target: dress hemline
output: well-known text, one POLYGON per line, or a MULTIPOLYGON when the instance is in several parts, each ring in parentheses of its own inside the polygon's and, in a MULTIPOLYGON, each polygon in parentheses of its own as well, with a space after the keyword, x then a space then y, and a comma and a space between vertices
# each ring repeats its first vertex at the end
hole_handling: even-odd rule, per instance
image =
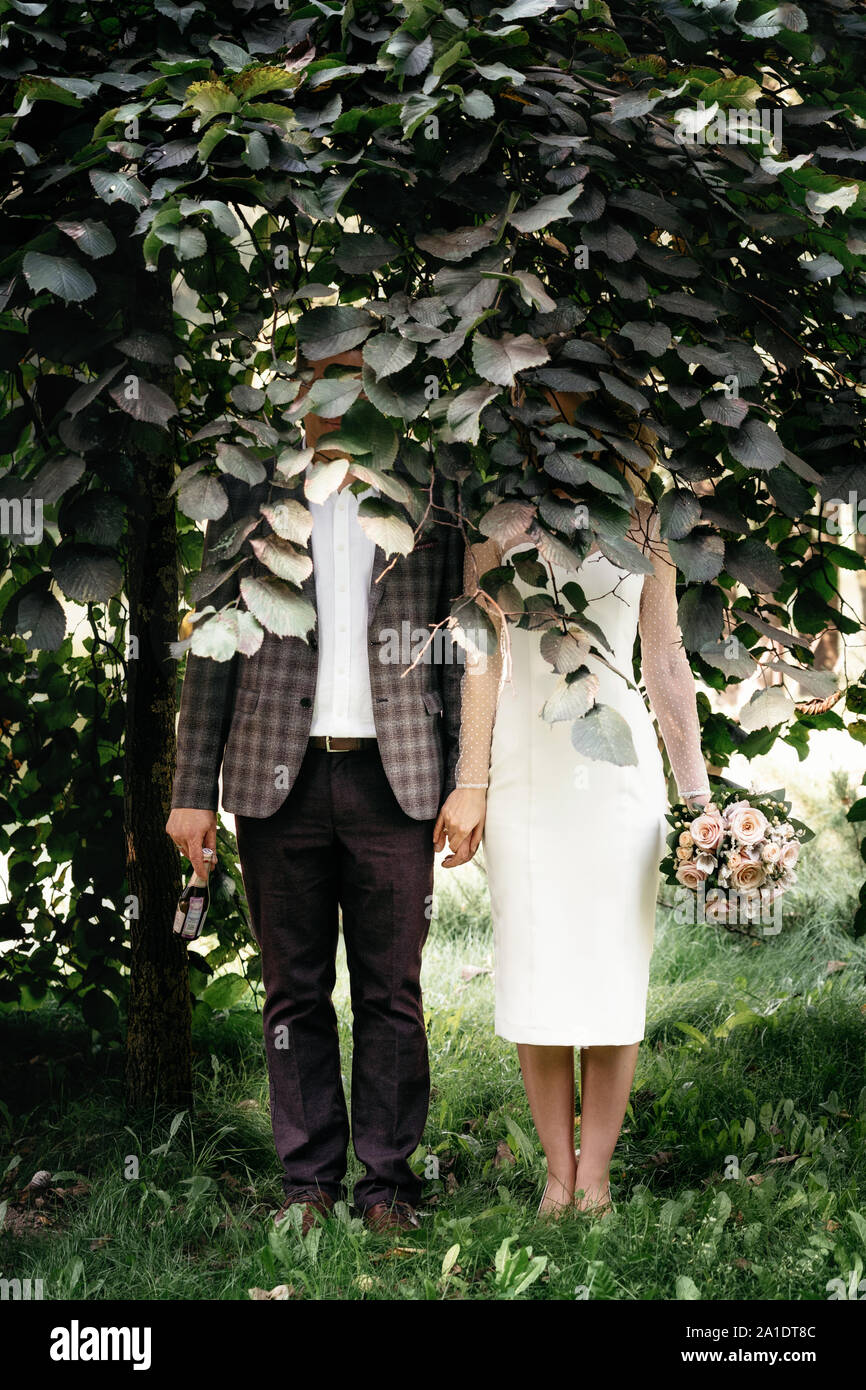
POLYGON ((630 1038, 625 1040, 597 1039, 593 1041, 574 1041, 572 1037, 564 1040, 558 1032, 554 1036, 537 1029, 514 1028, 504 1025, 494 1024, 495 1035, 506 1041, 519 1044, 550 1046, 569 1046, 579 1049, 604 1046, 630 1046, 644 1041, 646 1036, 645 1030, 639 1038, 630 1038), (508 1027, 508 1032, 504 1031, 508 1027), (515 1036, 519 1032, 520 1036, 515 1036))

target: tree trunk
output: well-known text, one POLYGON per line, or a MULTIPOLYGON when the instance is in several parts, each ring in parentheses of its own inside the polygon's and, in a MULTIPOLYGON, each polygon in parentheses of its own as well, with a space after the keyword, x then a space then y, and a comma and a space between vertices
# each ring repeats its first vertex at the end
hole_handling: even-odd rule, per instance
MULTIPOLYGON (((133 494, 128 523, 127 592, 130 612, 129 637, 137 639, 137 653, 130 653, 126 712, 124 788, 128 890, 137 900, 137 914, 131 918, 131 961, 126 1052, 126 1090, 130 1104, 189 1104, 192 1095, 190 1000, 186 946, 172 932, 174 910, 182 886, 179 853, 164 831, 170 807, 175 751, 176 673, 168 643, 177 640, 178 599, 175 500, 168 494, 175 477, 170 433, 132 423, 129 451, 134 471, 133 494)), ((171 285, 167 277, 145 271, 130 252, 130 305, 135 329, 163 333, 173 340, 171 285)), ((146 379, 171 393, 172 370, 147 366, 146 379)))

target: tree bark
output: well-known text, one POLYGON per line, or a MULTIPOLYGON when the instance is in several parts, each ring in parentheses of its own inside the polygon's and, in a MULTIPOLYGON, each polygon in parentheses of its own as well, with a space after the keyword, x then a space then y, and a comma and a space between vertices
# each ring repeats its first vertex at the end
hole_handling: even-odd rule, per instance
MULTIPOLYGON (((138 913, 131 920, 131 956, 126 1053, 126 1088, 129 1104, 189 1104, 192 1095, 191 1012, 186 946, 172 931, 173 915, 181 888, 180 856, 164 830, 170 807, 175 752, 176 672, 168 643, 177 640, 178 587, 175 500, 168 492, 175 478, 171 433, 131 423, 129 448, 135 477, 128 521, 127 592, 130 612, 129 635, 137 639, 137 653, 129 658, 125 735, 124 807, 128 890, 137 901, 138 913)), ((168 277, 144 271, 133 251, 130 258, 130 300, 135 329, 159 332, 173 340, 171 285, 168 277)), ((171 394, 172 370, 147 366, 146 379, 171 394)))

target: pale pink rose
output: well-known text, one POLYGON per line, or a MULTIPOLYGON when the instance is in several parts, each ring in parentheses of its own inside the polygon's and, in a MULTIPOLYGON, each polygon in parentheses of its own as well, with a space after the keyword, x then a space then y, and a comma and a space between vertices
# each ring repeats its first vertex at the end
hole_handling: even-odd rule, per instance
POLYGON ((761 850, 761 858, 765 864, 774 864, 778 862, 782 851, 779 844, 768 840, 763 846, 761 850))
POLYGON ((725 827, 721 816, 717 812, 704 812, 691 822, 689 830, 694 842, 700 851, 712 851, 718 846, 723 836, 725 827))
POLYGON ((676 870, 675 876, 678 882, 687 888, 696 891, 707 876, 703 871, 699 870, 693 862, 680 864, 676 870))
POLYGON ((693 849, 689 847, 678 847, 676 851, 676 857, 681 861, 687 861, 693 859, 693 849))
POLYGON ((799 844, 796 840, 792 840, 786 843, 781 853, 781 861, 783 866, 787 869, 792 869, 799 857, 799 844))
POLYGON ((751 804, 746 800, 742 800, 730 803, 725 808, 723 814, 725 820, 729 821, 731 816, 738 810, 748 807, 751 804))
POLYGON ((729 818, 728 826, 731 834, 738 842, 744 845, 752 845, 764 839, 768 828, 768 823, 764 814, 758 809, 746 805, 737 809, 729 818))
POLYGON ((738 865, 732 874, 733 886, 740 892, 745 893, 757 890, 766 879, 762 865, 746 861, 738 865))
POLYGON ((694 842, 691 834, 687 831, 683 831, 680 835, 678 841, 679 845, 684 848, 689 848, 693 846, 694 842))

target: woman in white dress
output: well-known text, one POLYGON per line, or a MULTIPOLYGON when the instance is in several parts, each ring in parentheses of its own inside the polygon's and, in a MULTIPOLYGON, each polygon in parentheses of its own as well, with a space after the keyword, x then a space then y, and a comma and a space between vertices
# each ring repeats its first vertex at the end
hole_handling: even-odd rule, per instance
MULTIPOLYGON (((494 927, 496 1033, 516 1044, 530 1108, 547 1159, 548 1178, 539 1212, 554 1215, 569 1207, 604 1209, 610 1204, 608 1173, 631 1091, 639 1045, 645 1034, 646 1001, 660 861, 665 849, 667 793, 654 725, 639 690, 584 650, 579 660, 598 677, 597 702, 618 710, 629 726, 638 763, 627 767, 587 758, 571 745, 571 719, 548 723, 539 714, 559 679, 539 649, 539 634, 508 625, 512 666, 510 682, 502 683, 502 624, 494 609, 480 597, 500 635, 500 651, 476 663, 467 659, 457 786, 442 808, 435 832, 437 850, 450 843, 446 868, 468 861, 483 838, 494 927), (581 1049, 580 1149, 575 1153, 574 1048, 581 1049)), ((629 535, 652 558, 653 574, 635 574, 618 567, 594 546, 578 571, 546 566, 557 590, 575 580, 587 596, 586 616, 598 624, 610 644, 609 663, 632 681, 635 636, 640 631, 642 678, 660 728, 681 798, 696 806, 710 800, 692 676, 677 621, 676 571, 659 533, 651 501, 638 498, 629 535)), ((465 591, 475 594, 480 577, 536 542, 526 533, 502 546, 489 539, 467 553, 465 591)), ((537 591, 517 579, 521 595, 537 591)))

